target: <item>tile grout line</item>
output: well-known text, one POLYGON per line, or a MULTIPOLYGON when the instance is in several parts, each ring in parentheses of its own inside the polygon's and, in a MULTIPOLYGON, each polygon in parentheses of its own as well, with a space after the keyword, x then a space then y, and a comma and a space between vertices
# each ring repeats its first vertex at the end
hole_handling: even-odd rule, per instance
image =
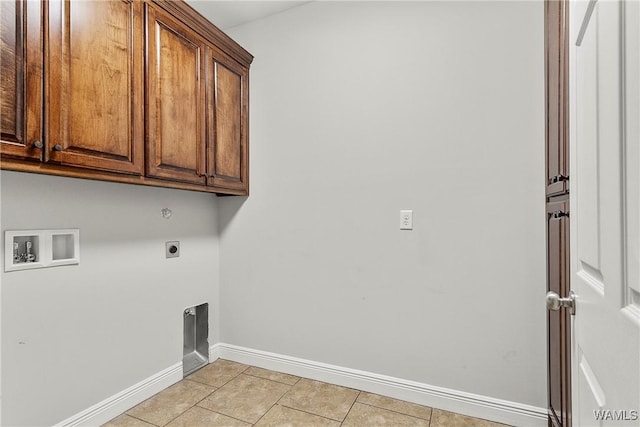
MULTIPOLYGON (((184 414, 191 409, 195 407, 201 402, 212 394, 218 389, 214 387, 214 390, 185 410, 173 418, 168 422, 163 425, 162 427, 166 426, 184 414)), ((188 380, 184 377, 182 381, 190 381, 192 380, 188 380)), ((208 385, 209 387, 213 387, 214 386, 208 385)))
POLYGON ((214 387, 216 390, 220 388, 225 385, 232 380, 233 380, 233 378, 230 380, 226 382, 221 386, 215 386, 211 384, 205 382, 201 380, 186 378, 182 379, 184 380, 194 382, 199 384, 204 385, 211 387, 214 387))
POLYGON ((335 422, 342 423, 341 421, 336 419, 330 418, 329 417, 310 412, 306 410, 301 409, 292 407, 284 404, 276 403, 283 407, 289 409, 296 411, 305 413, 306 414, 315 416, 331 421, 335 422))
POLYGON ((200 409, 206 410, 206 411, 220 415, 233 419, 238 421, 252 426, 254 425, 252 422, 241 419, 229 414, 221 412, 211 410, 211 409, 203 407, 204 406, 196 406, 200 409))
MULTIPOLYGON (((223 386, 219 387, 203 399, 199 401, 196 405, 197 405, 223 387, 242 375, 248 376, 254 378, 266 381, 268 381, 287 386, 288 386, 290 390, 293 386, 288 384, 273 380, 252 375, 245 372, 254 366, 248 365, 244 365, 247 367, 245 369, 239 372, 232 378, 226 382, 223 386)), ((231 415, 220 412, 210 410, 210 409, 199 406, 198 407, 214 413, 226 416, 241 422, 246 423, 253 426, 259 422, 279 401, 289 390, 286 391, 271 407, 261 415, 255 423, 237 418, 231 415)), ((233 363, 238 363, 222 359, 216 359, 219 360, 224 360, 233 363)), ((297 383, 300 379, 300 377, 296 377, 299 379, 295 382, 297 383)))
MULTIPOLYGON (((294 408, 280 402, 294 387, 295 385, 291 386, 290 390, 281 397, 276 403, 285 408, 305 413, 311 415, 320 417, 327 420, 332 421, 338 422, 342 425, 342 421, 333 419, 325 416, 314 413, 304 410, 298 408, 294 408)), ((296 384, 297 385, 302 379, 308 379, 303 377, 297 377, 299 378, 296 384)), ((313 380, 309 379, 311 381, 315 381, 313 380)), ((346 414, 345 417, 346 419, 346 414)))
POLYGON ((126 413, 121 414, 138 420, 153 426, 157 427, 161 427, 156 424, 140 418, 129 414, 125 412, 126 413))
POLYGON ((279 399, 275 403, 260 416, 256 422, 251 424, 253 426, 257 425, 264 416, 272 410, 278 403, 279 399))
MULTIPOLYGON (((181 416, 189 410, 197 406, 203 409, 208 409, 197 405, 206 399, 222 387, 217 387, 213 385, 191 379, 189 377, 183 378, 180 382, 188 381, 214 388, 214 390, 182 412, 161 426, 151 423, 152 424, 158 427, 163 427, 169 424, 181 416)), ((223 384, 223 386, 227 384, 251 367, 248 365, 244 365, 247 367, 238 373, 233 377, 223 384)), ((211 364, 204 366, 201 369, 205 368, 211 364)), ((240 420, 238 420, 244 422, 246 421, 240 420)))
POLYGON ((302 378, 300 377, 298 377, 298 379, 294 384, 290 384, 280 381, 251 374, 243 372, 244 375, 250 376, 252 377, 270 381, 276 382, 280 384, 286 385, 292 387, 302 378))
MULTIPOLYGON (((258 424, 272 410, 277 406, 323 419, 344 426, 356 403, 369 407, 392 413, 409 417, 413 419, 428 422, 427 427, 435 427, 438 423, 434 421, 435 413, 435 408, 391 398, 400 402, 412 404, 430 410, 430 414, 428 419, 406 413, 396 409, 392 409, 367 402, 360 402, 359 399, 365 391, 326 382, 266 369, 243 364, 225 359, 217 359, 233 365, 242 365, 243 369, 232 373, 230 378, 220 386, 216 386, 197 379, 190 378, 194 373, 179 381, 186 385, 190 383, 194 385, 206 386, 214 390, 165 423, 157 424, 128 413, 128 412, 159 394, 164 390, 159 392, 121 414, 154 427, 164 427, 172 423, 178 418, 183 417, 185 413, 195 408, 202 409, 210 413, 226 417, 251 426, 258 424), (280 385, 289 387, 254 423, 201 406, 200 404, 233 381, 243 376, 280 385), (339 387, 358 392, 342 420, 335 419, 282 403, 282 400, 292 392, 294 388, 300 384, 302 380, 306 380, 339 387), (248 372, 251 368, 255 368, 280 374, 286 375, 296 382, 291 384, 275 379, 262 377, 248 372)), ((512 427, 505 424, 497 424, 506 427, 512 427)), ((219 378, 215 374, 214 379, 219 378)), ((481 420, 471 417, 475 420, 481 420)))
POLYGON ((255 424, 252 424, 252 423, 224 413, 216 411, 211 410, 211 409, 195 405, 200 409, 202 409, 212 413, 227 417, 252 426, 255 424))
MULTIPOLYGON (((250 424, 253 426, 257 425, 264 417, 264 416, 272 410, 279 402, 284 396, 290 392, 293 387, 293 385, 285 384, 277 381, 271 380, 265 378, 254 376, 250 374, 246 374, 246 375, 251 376, 255 378, 259 378, 264 380, 276 382, 279 384, 287 385, 290 388, 278 398, 274 404, 269 407, 256 421, 257 422, 250 424)), ((298 382, 300 379, 300 377, 298 377, 298 382)))
POLYGON ((357 390, 358 392, 358 393, 355 398, 346 414, 341 422, 341 426, 343 425, 350 413, 361 394, 362 392, 361 390, 357 390))
MULTIPOLYGON (((371 407, 384 410, 395 413, 400 415, 404 415, 410 417, 423 421, 428 421, 430 425, 431 418, 431 414, 428 419, 427 419, 409 414, 395 410, 387 408, 368 403, 361 402, 357 402, 357 403, 371 407)), ((429 408, 432 414, 433 410, 433 409, 429 407, 429 408)))
MULTIPOLYGON (((289 385, 289 390, 286 391, 261 417, 253 424, 254 426, 269 412, 277 405, 278 405, 281 400, 292 390, 295 384, 293 385, 289 385)), ((296 385, 300 380, 300 377, 298 377, 298 381, 296 381, 296 385)), ((279 405, 283 407, 285 406, 283 405, 279 405)))
POLYGON ((298 377, 298 381, 293 385, 289 385, 290 389, 273 405, 279 405, 285 408, 315 416, 331 421, 339 423, 341 426, 347 416, 361 392, 361 390, 356 389, 348 387, 338 386, 337 385, 304 377, 298 377), (284 397, 293 390, 294 386, 298 384, 302 379, 306 379, 313 382, 324 383, 322 384, 332 385, 346 389, 355 391, 358 393, 355 398, 349 409, 346 413, 342 420, 332 418, 302 409, 290 406, 281 402, 284 397))
POLYGON ((246 366, 242 371, 240 371, 231 378, 225 382, 220 386, 212 385, 196 379, 191 379, 190 377, 200 370, 205 369, 215 363, 215 361, 208 364, 199 369, 191 374, 187 377, 182 379, 192 381, 212 387, 216 387, 216 390, 223 387, 243 373, 247 370, 253 366, 241 364, 224 359, 215 359, 218 360, 225 360, 223 361, 246 366))

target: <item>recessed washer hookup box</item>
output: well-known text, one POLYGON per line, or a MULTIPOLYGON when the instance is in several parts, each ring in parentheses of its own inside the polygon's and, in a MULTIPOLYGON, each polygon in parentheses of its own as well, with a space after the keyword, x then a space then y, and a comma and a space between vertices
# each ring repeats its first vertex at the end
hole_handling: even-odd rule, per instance
POLYGON ((4 268, 5 272, 79 264, 79 229, 48 229, 44 230, 11 230, 5 231, 5 263, 4 268))

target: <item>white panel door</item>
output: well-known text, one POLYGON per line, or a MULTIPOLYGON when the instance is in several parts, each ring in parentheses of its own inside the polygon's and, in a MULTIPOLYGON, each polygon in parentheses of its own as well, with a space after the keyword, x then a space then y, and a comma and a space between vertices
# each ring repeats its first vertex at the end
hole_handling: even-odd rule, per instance
POLYGON ((577 310, 573 323, 572 414, 574 426, 640 426, 640 288, 638 271, 639 209, 640 165, 638 123, 640 119, 638 107, 640 96, 638 83, 640 72, 638 51, 639 43, 640 6, 637 0, 595 0, 589 1, 572 1, 570 5, 570 78, 571 226, 571 286, 577 295, 577 310))

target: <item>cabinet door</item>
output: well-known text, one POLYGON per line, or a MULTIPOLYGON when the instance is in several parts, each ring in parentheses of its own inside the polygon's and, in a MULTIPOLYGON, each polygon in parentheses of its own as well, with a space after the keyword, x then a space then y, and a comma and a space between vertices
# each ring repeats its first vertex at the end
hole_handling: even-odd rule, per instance
POLYGON ((204 61, 204 41, 187 27, 164 12, 151 6, 147 6, 147 56, 148 60, 147 81, 147 125, 148 133, 146 174, 153 177, 201 184, 206 185, 205 165, 206 143, 204 61))
POLYGON ((568 44, 568 31, 567 16, 568 0, 546 0, 545 4, 546 82, 546 122, 546 148, 547 166, 546 171, 547 177, 546 192, 547 196, 568 192, 568 173, 569 169, 568 160, 568 68, 567 48, 568 44))
MULTIPOLYGON (((569 310, 552 311, 548 309, 547 313, 548 389, 548 410, 550 426, 556 426, 569 427, 571 412, 570 348, 571 338, 571 316, 569 310)), ((547 205, 547 290, 552 291, 561 296, 569 295, 570 284, 569 257, 569 200, 548 202, 547 205)))
POLYGON ((144 35, 142 2, 136 1, 119 0, 97 1, 75 1, 53 0, 49 2, 50 44, 47 55, 48 59, 48 142, 45 160, 82 167, 135 174, 142 174, 144 153, 143 40, 144 35))
POLYGON ((42 115, 42 6, 40 1, 15 0, 17 1, 0 1, 0 82, 1 87, 0 110, 0 152, 4 156, 40 160, 42 155, 41 147, 42 141, 41 133, 42 115))
POLYGON ((209 185, 242 191, 248 194, 248 70, 215 48, 208 48, 208 82, 207 87, 208 103, 208 161, 209 185))

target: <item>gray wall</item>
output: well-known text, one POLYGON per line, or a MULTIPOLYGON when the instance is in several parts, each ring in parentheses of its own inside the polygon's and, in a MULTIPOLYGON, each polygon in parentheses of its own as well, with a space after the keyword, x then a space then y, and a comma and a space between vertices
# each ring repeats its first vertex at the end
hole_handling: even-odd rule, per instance
POLYGON ((545 407, 544 226, 542 3, 517 2, 406 2, 315 2, 228 32, 256 56, 251 78, 252 196, 217 199, 208 194, 6 172, 1 172, 1 230, 40 228, 81 228, 81 265, 1 274, 2 380, 2 425, 50 425, 75 414, 182 360, 182 309, 204 301, 210 301, 210 342, 223 342, 545 407), (399 209, 414 209, 414 231, 399 231, 399 209), (181 240, 182 258, 165 260, 164 241, 181 240), (175 212, 169 222, 159 215, 164 206, 175 212))
POLYGON ((221 342, 333 364, 542 407, 546 406, 545 317, 543 302, 545 286, 543 2, 512 2, 314 2, 265 19, 230 29, 229 34, 256 56, 251 75, 251 149, 252 195, 247 199, 219 199, 221 234, 221 342), (414 231, 399 231, 399 209, 414 209, 414 231))
POLYGON ((1 176, 1 230, 52 228, 80 228, 80 265, 2 273, 2 426, 51 426, 181 361, 182 357, 182 313, 184 308, 206 301, 210 303, 210 343, 219 340, 218 310, 219 272, 218 265, 217 198, 209 194, 2 171, 1 176), (169 240, 180 240, 182 256, 176 259, 165 259, 165 242, 169 240), (172 208, 173 216, 168 220, 161 217, 161 208, 172 208))

